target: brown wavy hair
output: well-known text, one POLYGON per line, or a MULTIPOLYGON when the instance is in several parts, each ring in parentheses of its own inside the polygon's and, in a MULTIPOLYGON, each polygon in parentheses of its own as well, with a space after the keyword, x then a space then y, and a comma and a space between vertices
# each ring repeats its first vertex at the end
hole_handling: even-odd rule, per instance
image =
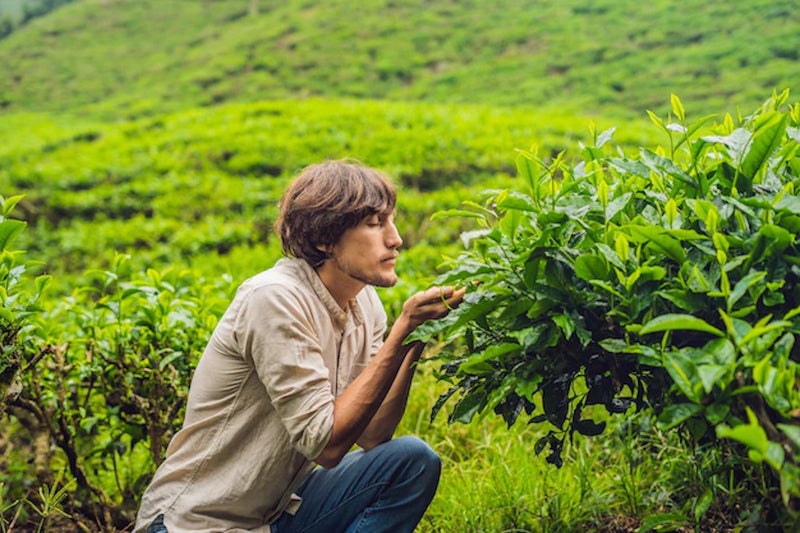
POLYGON ((280 200, 280 214, 274 225, 281 239, 283 252, 289 256, 303 259, 316 269, 329 257, 328 253, 318 248, 336 244, 347 229, 355 226, 367 217, 395 207, 396 201, 396 192, 388 177, 381 172, 350 160, 334 160, 308 166, 294 179, 280 200))

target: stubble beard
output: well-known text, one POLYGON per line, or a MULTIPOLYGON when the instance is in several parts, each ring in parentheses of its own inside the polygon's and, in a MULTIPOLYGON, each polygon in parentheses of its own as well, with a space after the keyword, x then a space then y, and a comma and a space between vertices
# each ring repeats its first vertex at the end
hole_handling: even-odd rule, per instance
POLYGON ((386 276, 379 274, 366 272, 362 269, 360 269, 340 260, 334 256, 332 258, 337 268, 352 278, 364 284, 379 287, 392 287, 397 283, 398 279, 397 275, 393 271, 389 280, 386 276))

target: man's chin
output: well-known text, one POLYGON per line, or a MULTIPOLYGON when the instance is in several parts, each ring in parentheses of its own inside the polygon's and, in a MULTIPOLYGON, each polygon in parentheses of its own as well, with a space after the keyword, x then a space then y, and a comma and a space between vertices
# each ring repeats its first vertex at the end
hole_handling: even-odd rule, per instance
POLYGON ((398 276, 394 275, 390 277, 386 276, 376 277, 370 284, 377 287, 382 287, 386 288, 394 286, 398 281, 398 276))
POLYGON ((386 288, 394 286, 397 283, 398 279, 396 276, 393 280, 377 280, 377 282, 371 284, 373 285, 373 286, 386 288))

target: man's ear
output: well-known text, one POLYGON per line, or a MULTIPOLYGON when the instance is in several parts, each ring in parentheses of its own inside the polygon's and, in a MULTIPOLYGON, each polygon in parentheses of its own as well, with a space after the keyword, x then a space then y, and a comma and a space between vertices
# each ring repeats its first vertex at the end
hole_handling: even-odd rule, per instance
POLYGON ((323 252, 329 255, 332 254, 333 249, 334 245, 329 244, 325 245, 321 244, 316 245, 316 247, 319 251, 323 252))

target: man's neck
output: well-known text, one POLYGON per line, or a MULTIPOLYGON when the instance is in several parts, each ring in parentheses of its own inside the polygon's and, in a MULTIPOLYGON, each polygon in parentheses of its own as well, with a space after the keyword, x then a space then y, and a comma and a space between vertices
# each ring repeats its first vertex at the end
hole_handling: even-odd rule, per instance
POLYGON ((348 306, 348 302, 354 298, 365 287, 364 283, 349 276, 341 271, 330 261, 327 261, 315 269, 321 280, 341 309, 346 310, 348 306))

